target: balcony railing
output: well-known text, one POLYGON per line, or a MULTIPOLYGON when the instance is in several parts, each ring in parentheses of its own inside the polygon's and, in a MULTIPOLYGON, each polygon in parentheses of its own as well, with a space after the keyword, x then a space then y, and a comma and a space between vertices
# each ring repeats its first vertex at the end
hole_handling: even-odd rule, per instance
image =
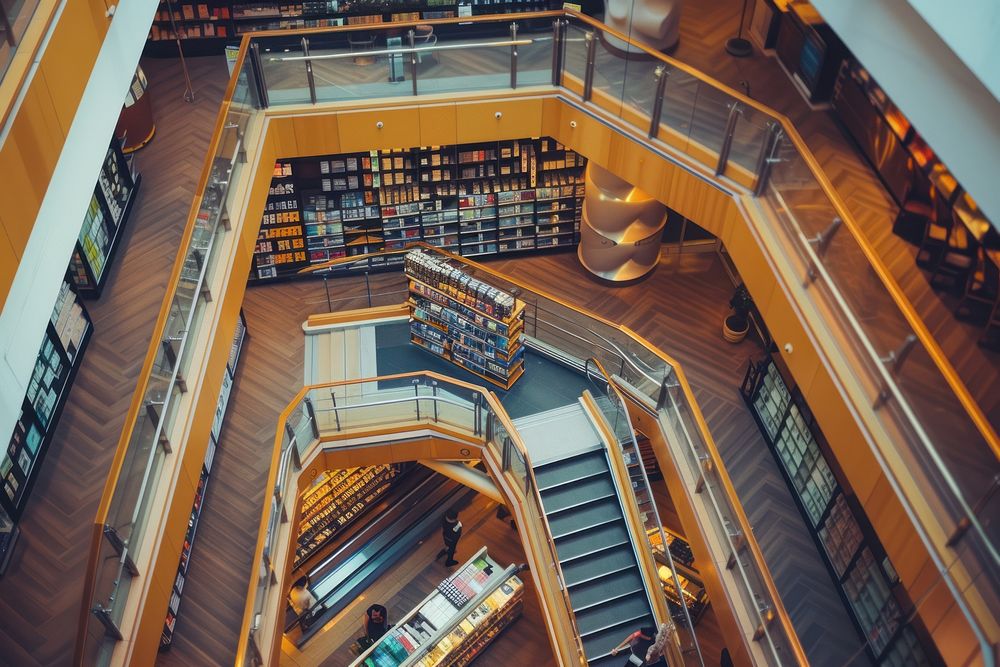
POLYGON ((373 431, 384 432, 395 427, 418 430, 422 427, 445 428, 478 443, 484 453, 469 451, 469 458, 489 458, 503 478, 496 481, 517 500, 512 509, 518 517, 517 525, 527 537, 526 552, 534 561, 533 572, 546 582, 541 593, 561 664, 583 667, 586 663, 557 554, 534 479, 533 469, 528 452, 496 397, 488 390, 427 372, 343 381, 305 387, 283 412, 279 420, 268 485, 271 490, 264 509, 239 644, 236 665, 250 667, 268 664, 283 627, 283 611, 288 583, 282 580, 295 538, 294 504, 298 502, 298 478, 302 468, 321 450, 337 449, 338 439, 363 437, 373 431))
MULTIPOLYGON (((560 96, 640 139, 663 157, 716 181, 773 221, 768 229, 786 250, 786 259, 801 268, 803 288, 828 326, 848 342, 842 354, 853 357, 853 379, 865 392, 872 416, 892 444, 892 458, 900 458, 923 476, 923 486, 904 483, 897 467, 883 466, 947 585, 987 651, 980 619, 1000 617, 1000 558, 997 553, 1000 495, 991 494, 1000 444, 993 429, 845 207, 788 119, 677 61, 629 42, 640 58, 609 47, 629 39, 576 12, 562 11, 420 22, 435 26, 437 44, 419 46, 412 22, 246 35, 221 109, 189 221, 95 523, 76 656, 77 662, 105 660, 122 634, 122 617, 132 579, 153 547, 147 529, 155 489, 174 462, 173 449, 184 422, 177 418, 189 385, 201 371, 191 357, 211 336, 205 315, 214 289, 223 276, 222 247, 232 247, 228 216, 235 196, 229 184, 246 180, 244 139, 260 128, 263 109, 326 102, 373 102, 391 98, 532 88, 560 96), (927 520, 947 525, 956 559, 943 559, 927 520), (378 59, 385 67, 361 76, 338 64, 354 59, 378 59), (971 611, 966 596, 978 596, 986 610, 971 611), (401 46, 382 48, 378 38, 400 40, 401 46), (957 561, 966 572, 956 579, 950 568, 957 561), (914 509, 931 501, 935 516, 914 509)), ((533 337, 558 341, 562 349, 579 349, 580 360, 594 355, 627 386, 657 402, 672 367, 643 340, 609 323, 598 333, 569 326, 580 311, 535 292, 533 337)), ((755 545, 740 547, 753 554, 744 585, 758 607, 781 608, 755 545)), ((752 535, 728 481, 720 486, 719 517, 739 520, 719 530, 737 530, 752 543, 752 535)), ((700 455, 718 456, 693 403, 681 421, 700 455)), ((793 634, 771 641, 776 653, 801 656, 793 634)))

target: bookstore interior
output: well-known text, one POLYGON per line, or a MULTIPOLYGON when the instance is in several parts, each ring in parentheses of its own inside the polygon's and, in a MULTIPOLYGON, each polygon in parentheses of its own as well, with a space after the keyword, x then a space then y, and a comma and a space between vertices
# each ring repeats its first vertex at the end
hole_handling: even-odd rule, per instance
MULTIPOLYGON (((602 667, 629 659, 615 647, 631 641, 632 665, 706 664, 693 637, 700 631, 724 644, 715 611, 721 571, 745 566, 747 543, 727 517, 719 523, 733 547, 727 564, 698 556, 705 536, 686 535, 661 458, 660 424, 642 423, 616 386, 629 384, 653 415, 682 391, 666 377, 650 379, 659 358, 632 367, 609 324, 520 281, 511 269, 494 270, 491 261, 578 253, 603 196, 590 189, 588 157, 549 135, 287 157, 275 160, 246 278, 247 298, 292 285, 344 295, 372 300, 374 280, 397 287, 395 307, 350 310, 321 324, 322 306, 306 321, 306 392, 325 391, 321 400, 295 400, 275 424, 282 463, 275 499, 265 502, 261 545, 288 530, 284 572, 269 545, 254 552, 259 591, 279 585, 276 630, 285 659, 366 667, 504 665, 509 655, 530 656, 539 664, 553 664, 548 576, 553 576, 587 664, 602 667), (380 424, 388 431, 412 404, 416 422, 448 423, 452 439, 487 443, 462 459, 403 458, 393 449, 409 443, 377 434, 380 424), (344 435, 364 423, 384 455, 338 456, 331 443, 371 446, 344 435), (536 518, 552 552, 537 555, 538 539, 524 523, 536 518), (622 365, 606 373, 601 360, 609 348, 622 365), (537 513, 515 506, 537 502, 537 513)), ((667 207, 666 224, 654 244, 713 254, 735 293, 723 336, 736 343, 749 333, 753 348, 732 384, 789 491, 854 634, 845 641, 860 646, 857 665, 936 665, 944 663, 892 564, 872 518, 855 495, 814 410, 775 340, 720 238, 667 207)), ((809 104, 826 104, 900 209, 892 231, 920 248, 915 264, 932 272, 930 283, 953 274, 963 296, 956 314, 988 300, 980 347, 1000 350, 1000 292, 983 286, 996 273, 998 234, 974 201, 863 66, 807 4, 756 0, 748 35, 773 54, 809 104), (953 236, 973 237, 957 270, 948 243, 953 236), (951 221, 946 240, 930 239, 940 219, 951 221)), ((28 501, 98 321, 87 306, 102 297, 143 181, 136 152, 154 133, 136 146, 111 138, 74 247, 49 319, 0 469, 0 576, 9 567, 28 501)), ((250 32, 415 22, 560 9, 550 0, 338 0, 267 2, 163 0, 152 19, 144 56, 220 55, 250 32)), ((255 367, 244 359, 255 336, 271 336, 240 310, 228 355, 190 512, 165 610, 159 651, 170 654, 184 621, 184 597, 204 510, 238 379, 255 367)), ((196 252, 184 259, 178 278, 199 301, 214 232, 193 226, 196 252)), ((164 337, 150 376, 175 384, 186 349, 181 338, 164 337)), ((702 451, 695 456, 699 495, 719 466, 702 451)), ((461 25, 436 23, 418 32, 429 46, 461 25)), ((578 277, 613 295, 614 282, 588 276, 585 263, 578 277)), ((350 49, 365 56, 375 43, 357 31, 350 49)), ((142 410, 158 423, 165 403, 147 400, 142 410)), ((770 621, 777 612, 759 598, 756 611, 770 621)), ((214 185, 229 178, 214 165, 207 176, 214 185)), ((825 252, 825 231, 809 243, 825 252)), ((122 540, 106 525, 107 541, 122 540)))

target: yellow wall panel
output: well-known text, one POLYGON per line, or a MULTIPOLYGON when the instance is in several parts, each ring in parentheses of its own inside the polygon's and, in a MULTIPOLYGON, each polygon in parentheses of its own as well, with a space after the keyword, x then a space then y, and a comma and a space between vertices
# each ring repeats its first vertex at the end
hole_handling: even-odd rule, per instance
POLYGON ((4 174, 0 181, 0 201, 3 205, 0 209, 0 215, 8 240, 19 262, 35 222, 45 189, 39 189, 36 184, 41 178, 41 173, 32 170, 36 178, 29 177, 29 166, 31 162, 21 148, 20 143, 15 135, 10 135, 0 151, 0 174, 4 174))
POLYGON ((296 143, 298 150, 297 155, 304 156, 334 154, 341 152, 337 115, 305 115, 290 119, 293 123, 296 143))
POLYGON ((774 294, 767 311, 763 313, 764 317, 777 345, 782 358, 794 376, 797 384, 808 386, 812 383, 814 375, 820 366, 817 352, 782 290, 774 294), (791 344, 792 352, 785 351, 785 344, 791 344))
MULTIPOLYGON (((31 85, 24 97, 17 119, 17 141, 23 155, 30 156, 31 160, 24 166, 32 171, 51 176, 54 171, 65 138, 46 85, 31 85)), ((49 177, 43 179, 48 184, 49 177)))
POLYGON ((419 137, 421 145, 426 146, 451 145, 457 143, 457 112, 455 104, 441 104, 443 105, 422 106, 419 111, 419 137))
POLYGON ((104 31, 99 32, 94 24, 87 5, 79 2, 67 2, 64 7, 63 13, 47 47, 40 65, 40 70, 44 77, 53 103, 63 128, 63 133, 67 134, 103 41, 104 31))
POLYGON ((342 152, 357 152, 381 149, 411 147, 419 135, 419 114, 416 107, 398 109, 383 109, 340 113, 338 122, 342 152), (381 129, 376 126, 379 121, 383 124, 381 129))
POLYGON ((541 99, 525 99, 523 100, 502 100, 462 104, 457 117, 457 142, 464 143, 497 140, 501 138, 511 138, 540 136, 542 105, 541 99), (497 113, 502 114, 500 118, 495 117, 497 113))
MULTIPOLYGON (((725 242, 740 275, 750 292, 760 312, 765 313, 769 308, 776 289, 776 279, 764 254, 758 247, 750 229, 745 225, 738 225, 729 231, 729 240, 725 242)), ((776 336, 781 335, 777 332, 771 332, 776 336)), ((771 326, 769 319, 767 326, 771 326)), ((784 298, 782 293, 779 298, 784 298)))
POLYGON ((549 136, 555 138, 561 127, 563 121, 561 111, 562 103, 555 99, 547 97, 543 99, 542 104, 541 132, 542 136, 549 136))
POLYGON ((2 308, 8 294, 16 272, 19 260, 4 230, 0 227, 0 308, 2 308))

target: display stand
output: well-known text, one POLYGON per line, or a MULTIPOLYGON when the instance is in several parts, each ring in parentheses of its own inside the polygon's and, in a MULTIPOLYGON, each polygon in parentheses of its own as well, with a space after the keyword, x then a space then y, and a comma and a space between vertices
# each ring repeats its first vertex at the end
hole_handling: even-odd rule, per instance
POLYGON ((523 347, 521 339, 525 304, 511 295, 472 278, 443 260, 421 251, 412 251, 406 255, 406 273, 409 278, 409 301, 411 342, 504 389, 509 389, 523 373, 523 347))
POLYGON ((125 156, 117 139, 113 139, 107 153, 70 262, 70 274, 79 294, 86 298, 96 298, 100 296, 109 273, 108 269, 118 245, 121 234, 133 206, 142 177, 134 169, 134 160, 125 156))
POLYGON ((208 446, 201 471, 184 541, 180 560, 172 589, 160 642, 159 651, 168 650, 172 643, 180 603, 190 563, 190 558, 205 497, 206 487, 212 468, 228 404, 237 365, 246 335, 246 323, 241 311, 224 375, 208 446))
POLYGON ((412 611, 407 614, 379 641, 359 656, 351 665, 369 667, 439 667, 468 665, 505 628, 519 616, 523 607, 523 583, 517 575, 519 568, 513 565, 503 568, 490 558, 484 546, 453 575, 444 581, 412 611))

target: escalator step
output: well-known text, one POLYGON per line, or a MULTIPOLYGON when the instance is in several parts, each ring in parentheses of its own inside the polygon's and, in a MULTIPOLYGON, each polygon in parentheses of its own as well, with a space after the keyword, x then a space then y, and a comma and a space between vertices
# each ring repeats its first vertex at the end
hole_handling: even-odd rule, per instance
POLYGON ((582 583, 568 589, 571 602, 574 609, 581 609, 624 592, 642 591, 643 583, 638 568, 633 566, 620 571, 609 573, 593 580, 582 583))
POLYGON ((605 453, 600 448, 575 456, 538 465, 533 469, 539 489, 543 490, 547 487, 571 479, 582 478, 594 473, 608 470, 608 465, 605 453))
POLYGON ((625 619, 640 619, 650 615, 651 611, 649 602, 643 590, 638 593, 630 596, 610 600, 603 604, 597 605, 576 613, 577 624, 582 637, 586 640, 588 635, 609 627, 616 627, 625 619))
MULTIPOLYGON (((618 624, 587 636, 583 640, 584 651, 591 665, 598 663, 593 661, 609 654, 611 649, 633 632, 644 626, 654 626, 655 622, 651 613, 639 618, 622 619, 618 624)), ((625 657, 620 655, 614 658, 624 665, 625 657)), ((607 664, 603 662, 599 664, 607 664)))
POLYGON ((627 544, 612 548, 587 558, 561 564, 567 587, 583 581, 592 579, 606 573, 620 569, 622 564, 635 564, 635 556, 630 545, 627 544))
POLYGON ((577 508, 573 511, 560 513, 552 515, 548 519, 552 535, 557 539, 580 530, 584 530, 599 524, 621 519, 622 515, 621 508, 617 497, 602 499, 577 508))
POLYGON ((570 484, 561 485, 549 491, 541 491, 541 498, 546 514, 558 512, 567 508, 580 505, 603 497, 616 496, 617 492, 612 479, 609 474, 599 476, 589 477, 570 484))
MULTIPOLYGON (((590 531, 580 532, 556 541, 557 554, 561 562, 569 561, 612 545, 621 544, 629 545, 630 537, 627 527, 623 520, 612 523, 603 524, 590 531)), ((630 548, 631 563, 635 561, 635 557, 630 548)))

